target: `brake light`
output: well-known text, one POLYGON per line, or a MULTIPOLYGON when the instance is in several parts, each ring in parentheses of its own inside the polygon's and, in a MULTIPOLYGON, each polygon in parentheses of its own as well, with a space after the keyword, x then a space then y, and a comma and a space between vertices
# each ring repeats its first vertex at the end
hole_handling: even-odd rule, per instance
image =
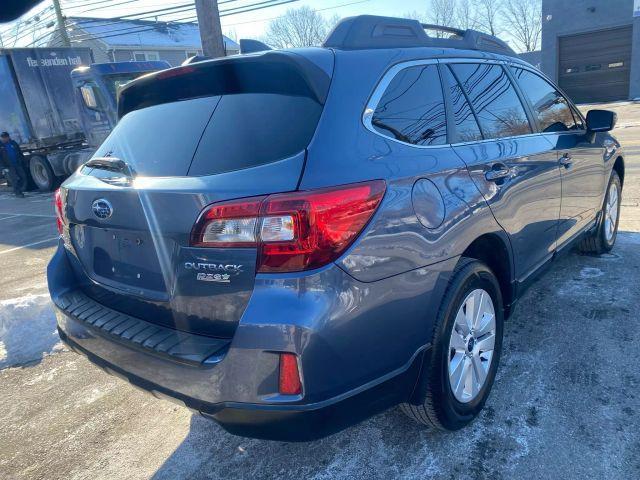
POLYGON ((257 272, 291 272, 315 269, 334 261, 349 247, 369 221, 381 202, 386 188, 385 181, 378 180, 338 187, 299 192, 286 193, 231 201, 212 205, 203 211, 192 232, 190 245, 201 247, 232 248, 252 247, 258 249, 257 272))
POLYGON ((302 385, 299 372, 297 358, 295 354, 289 353, 280 353, 279 372, 279 393, 283 395, 300 395, 302 392, 302 385))
POLYGON ((58 231, 61 236, 64 231, 64 226, 65 222, 64 217, 64 210, 61 192, 60 189, 57 189, 54 194, 54 205, 56 216, 56 222, 58 231))

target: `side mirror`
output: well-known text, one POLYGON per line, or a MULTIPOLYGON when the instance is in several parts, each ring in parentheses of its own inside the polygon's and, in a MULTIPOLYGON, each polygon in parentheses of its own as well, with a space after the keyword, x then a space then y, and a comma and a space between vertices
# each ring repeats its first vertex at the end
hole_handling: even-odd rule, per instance
POLYGON ((586 120, 587 126, 587 130, 590 132, 602 132, 611 131, 615 127, 617 120, 617 114, 614 112, 606 110, 590 110, 587 114, 586 120))

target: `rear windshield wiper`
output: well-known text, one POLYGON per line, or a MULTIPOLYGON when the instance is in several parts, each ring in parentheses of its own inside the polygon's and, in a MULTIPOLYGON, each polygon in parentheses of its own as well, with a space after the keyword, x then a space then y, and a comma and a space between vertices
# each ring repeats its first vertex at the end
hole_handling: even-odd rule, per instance
POLYGON ((125 161, 115 157, 94 157, 85 164, 88 167, 100 169, 124 174, 129 177, 134 178, 136 175, 135 171, 125 161))

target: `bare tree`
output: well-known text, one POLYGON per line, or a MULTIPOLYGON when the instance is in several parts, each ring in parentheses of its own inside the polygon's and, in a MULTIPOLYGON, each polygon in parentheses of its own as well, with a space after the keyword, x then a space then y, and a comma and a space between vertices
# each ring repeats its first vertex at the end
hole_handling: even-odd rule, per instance
POLYGON ((427 18, 426 14, 419 12, 415 10, 410 12, 405 12, 402 16, 402 18, 417 20, 422 23, 426 23, 427 22, 427 18))
MULTIPOLYGON (((454 26, 456 18, 456 0, 431 0, 430 4, 430 8, 428 16, 429 21, 434 24, 444 26, 454 26)), ((449 36, 447 34, 439 31, 435 31, 437 37, 449 36)))
POLYGON ((496 36, 500 33, 499 22, 503 0, 475 0, 475 7, 477 15, 477 21, 480 29, 492 35, 496 36))
POLYGON ((525 51, 530 52, 538 49, 542 28, 542 21, 541 0, 506 0, 503 13, 505 25, 509 28, 511 35, 520 48, 525 51))
POLYGON ((468 0, 462 0, 457 4, 455 12, 455 26, 461 29, 467 30, 468 29, 478 29, 477 13, 472 3, 468 0))
POLYGON ((319 13, 307 6, 296 9, 289 9, 283 16, 273 20, 269 23, 265 37, 265 42, 277 48, 303 47, 320 45, 325 39, 328 32, 328 24, 324 17, 319 13))

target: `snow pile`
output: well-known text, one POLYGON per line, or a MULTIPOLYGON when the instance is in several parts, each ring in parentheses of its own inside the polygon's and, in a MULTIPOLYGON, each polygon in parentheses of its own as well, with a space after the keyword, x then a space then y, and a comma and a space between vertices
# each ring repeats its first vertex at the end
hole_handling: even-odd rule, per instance
POLYGON ((63 346, 57 334, 55 316, 48 293, 41 295, 29 295, 0 302, 0 369, 24 364, 39 361, 46 355, 62 350, 63 346))

